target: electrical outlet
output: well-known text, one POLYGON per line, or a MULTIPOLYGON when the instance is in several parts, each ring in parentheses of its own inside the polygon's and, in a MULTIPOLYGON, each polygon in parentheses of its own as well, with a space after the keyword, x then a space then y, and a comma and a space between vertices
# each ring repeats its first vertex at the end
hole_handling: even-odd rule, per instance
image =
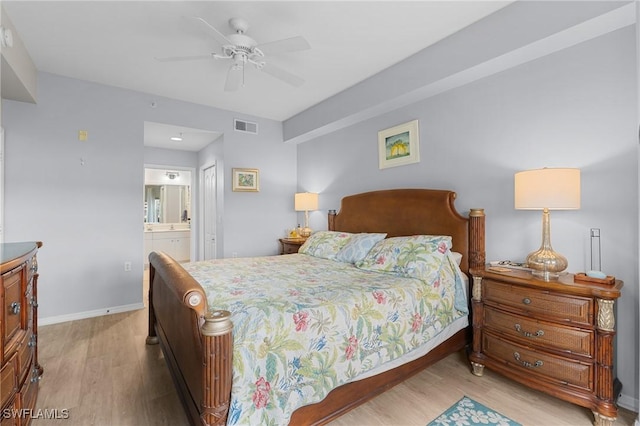
POLYGON ((236 258, 238 257, 238 253, 236 252, 232 252, 232 258, 236 258))
POLYGON ((124 261, 124 271, 127 272, 131 271, 132 267, 132 263, 130 261, 126 261, 125 263, 124 261))

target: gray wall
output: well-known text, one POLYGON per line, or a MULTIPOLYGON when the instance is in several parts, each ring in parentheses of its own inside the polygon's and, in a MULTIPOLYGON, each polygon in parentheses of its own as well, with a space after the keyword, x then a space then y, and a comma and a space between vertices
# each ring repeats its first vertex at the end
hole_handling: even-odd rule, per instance
MULTIPOLYGON (((593 227, 602 229, 602 270, 626 282, 618 305, 617 373, 624 385, 621 405, 637 410, 638 344, 638 180, 635 27, 624 28, 434 96, 298 145, 298 188, 320 192, 320 211, 311 215, 312 229, 326 229, 325 210, 340 208, 339 201, 343 195, 385 188, 414 187, 453 189, 458 193, 457 206, 462 213, 479 206, 487 212, 487 260, 523 260, 529 252, 538 248, 541 241, 541 213, 536 211, 515 211, 513 205, 513 176, 516 171, 544 167, 576 167, 582 170, 582 205, 580 210, 552 212, 552 241, 554 249, 568 257, 570 272, 589 270, 589 229, 593 227), (377 131, 418 118, 420 127, 420 163, 382 170, 378 168, 377 131)), ((389 82, 379 81, 381 88, 393 84, 389 82)), ((348 91, 339 95, 346 99, 348 91)))
MULTIPOLYGON (((144 162, 160 158, 157 151, 148 151, 146 159, 143 144, 144 120, 223 132, 225 148, 216 153, 224 163, 223 175, 225 179, 224 230, 225 242, 219 255, 230 256, 233 251, 240 256, 277 253, 277 239, 296 219, 291 205, 296 186, 296 146, 282 144, 281 123, 255 117, 244 117, 227 111, 166 99, 160 99, 144 94, 48 74, 40 73, 38 105, 3 100, 2 121, 5 131, 5 241, 41 240, 45 243, 39 255, 41 277, 39 284, 40 315, 44 323, 78 318, 140 307, 143 300, 141 282, 143 241, 141 212, 144 162), (262 190, 258 193, 232 193, 230 189, 231 167, 260 168, 262 190), (259 122, 260 134, 256 136, 237 133, 232 130, 234 116, 259 122), (79 129, 88 130, 88 142, 78 142, 77 133, 79 129), (124 272, 124 261, 133 261, 132 272, 124 272), (152 100, 156 102, 156 108, 149 107, 152 100)), ((177 158, 192 158, 190 154, 178 154, 177 158)))

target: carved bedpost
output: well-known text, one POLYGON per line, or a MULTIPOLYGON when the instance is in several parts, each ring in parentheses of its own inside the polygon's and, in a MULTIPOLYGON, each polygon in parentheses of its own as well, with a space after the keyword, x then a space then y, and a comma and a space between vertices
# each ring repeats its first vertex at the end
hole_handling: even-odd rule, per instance
POLYGON ((331 230, 335 230, 335 220, 336 214, 337 216, 336 210, 329 210, 328 213, 328 230, 333 231, 331 230))
POLYGON ((153 265, 149 261, 149 275, 148 308, 148 335, 146 339, 146 345, 154 345, 159 343, 155 328, 155 315, 153 307, 153 284, 155 273, 155 269, 153 265))
POLYGON ((232 366, 233 344, 232 333, 233 325, 230 319, 231 312, 223 310, 216 310, 208 313, 204 316, 204 323, 201 328, 204 352, 204 377, 212 378, 211 382, 204 380, 204 387, 201 419, 203 425, 222 425, 226 424, 230 402, 232 379, 232 366))
POLYGON ((469 219, 469 245, 470 243, 469 252, 470 257, 469 260, 469 268, 475 268, 484 266, 486 261, 485 246, 485 216, 484 209, 475 208, 470 210, 469 219))

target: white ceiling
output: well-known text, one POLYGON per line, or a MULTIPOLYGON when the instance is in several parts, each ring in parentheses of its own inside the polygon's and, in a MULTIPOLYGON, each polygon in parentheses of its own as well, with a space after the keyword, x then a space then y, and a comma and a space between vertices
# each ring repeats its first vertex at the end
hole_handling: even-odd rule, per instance
POLYGON ((267 118, 282 121, 361 81, 507 5, 510 1, 339 1, 13 1, 3 0, 1 4, 15 26, 38 70, 70 77, 267 118), (201 17, 226 35, 232 33, 227 21, 233 17, 245 18, 249 24, 248 34, 260 44, 300 35, 310 43, 312 49, 267 57, 268 61, 303 78, 306 82, 300 87, 290 86, 261 71, 251 68, 246 71, 244 87, 235 92, 224 92, 224 84, 229 62, 212 59, 161 63, 156 57, 203 55, 221 51, 220 46, 200 23, 189 17, 201 17))
POLYGON ((144 122, 144 141, 146 146, 168 149, 178 149, 186 151, 199 151, 220 137, 222 133, 160 123, 150 122, 144 122), (182 139, 178 141, 172 140, 171 137, 178 137, 182 139))

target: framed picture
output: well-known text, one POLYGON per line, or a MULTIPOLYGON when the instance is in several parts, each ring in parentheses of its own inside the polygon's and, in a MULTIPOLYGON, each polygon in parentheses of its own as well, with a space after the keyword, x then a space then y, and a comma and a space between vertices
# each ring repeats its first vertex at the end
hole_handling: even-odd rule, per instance
POLYGON ((232 191, 239 192, 259 192, 259 169, 236 168, 232 168, 232 191))
POLYGON ((414 163, 420 162, 419 147, 418 119, 409 122, 384 130, 378 132, 379 162, 379 168, 382 169, 414 163))

